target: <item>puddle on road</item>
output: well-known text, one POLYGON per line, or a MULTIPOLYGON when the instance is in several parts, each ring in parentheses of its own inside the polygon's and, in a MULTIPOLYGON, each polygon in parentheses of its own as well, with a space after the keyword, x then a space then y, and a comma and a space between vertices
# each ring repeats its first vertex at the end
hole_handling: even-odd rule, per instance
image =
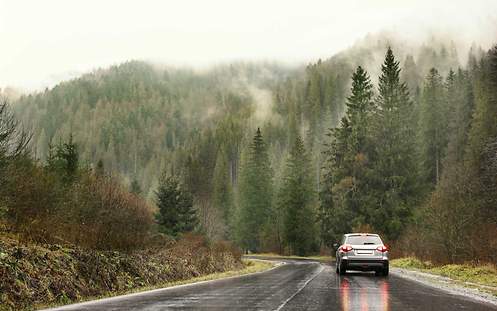
POLYGON ((341 310, 344 311, 359 310, 363 311, 374 310, 386 311, 390 310, 389 305, 389 283, 385 280, 376 280, 369 286, 354 287, 351 281, 347 276, 343 277, 339 277, 338 279, 340 294, 341 310))

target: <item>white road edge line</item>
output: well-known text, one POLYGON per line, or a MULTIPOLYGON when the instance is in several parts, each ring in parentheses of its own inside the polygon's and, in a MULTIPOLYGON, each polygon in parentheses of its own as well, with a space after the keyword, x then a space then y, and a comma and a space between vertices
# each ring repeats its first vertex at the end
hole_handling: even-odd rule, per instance
POLYGON ((279 311, 290 301, 307 286, 309 282, 310 282, 321 273, 324 269, 323 265, 320 264, 320 267, 319 272, 318 272, 306 281, 295 293, 288 298, 273 311, 279 311))
POLYGON ((277 261, 258 259, 251 259, 249 260, 264 261, 269 262, 276 263, 275 266, 267 270, 245 274, 232 276, 218 279, 208 280, 184 284, 161 288, 127 294, 93 300, 70 304, 57 307, 39 310, 40 311, 53 311, 74 310, 74 308, 86 306, 91 305, 96 305, 113 301, 117 301, 129 298, 131 297, 172 290, 180 288, 191 287, 207 283, 214 283, 230 279, 242 278, 255 275, 269 272, 285 265, 286 263, 282 261, 277 261))

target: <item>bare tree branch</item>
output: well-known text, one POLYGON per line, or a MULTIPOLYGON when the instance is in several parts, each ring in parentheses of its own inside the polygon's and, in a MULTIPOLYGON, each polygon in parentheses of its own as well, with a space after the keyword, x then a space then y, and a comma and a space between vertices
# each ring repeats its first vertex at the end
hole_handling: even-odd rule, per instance
POLYGON ((0 99, 0 159, 14 159, 27 152, 27 148, 32 138, 32 134, 23 129, 21 124, 15 117, 13 113, 10 109, 7 100, 3 99, 0 99))

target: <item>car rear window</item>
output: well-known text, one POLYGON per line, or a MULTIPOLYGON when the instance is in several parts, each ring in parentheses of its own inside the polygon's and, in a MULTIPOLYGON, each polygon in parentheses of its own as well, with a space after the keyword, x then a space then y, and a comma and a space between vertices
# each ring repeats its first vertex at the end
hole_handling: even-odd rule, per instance
POLYGON ((357 245, 369 245, 382 244, 382 243, 381 239, 377 236, 350 236, 346 238, 346 244, 357 245))

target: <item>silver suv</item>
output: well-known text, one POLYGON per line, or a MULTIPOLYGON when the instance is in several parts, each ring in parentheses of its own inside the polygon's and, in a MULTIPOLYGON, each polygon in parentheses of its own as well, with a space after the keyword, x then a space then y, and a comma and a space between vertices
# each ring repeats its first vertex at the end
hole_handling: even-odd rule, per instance
POLYGON ((336 253, 336 272, 342 275, 346 273, 347 270, 370 271, 375 271, 376 275, 382 275, 387 276, 389 272, 389 266, 388 249, 377 234, 363 233, 352 233, 343 235, 340 245, 337 243, 333 245, 337 248, 336 253))

